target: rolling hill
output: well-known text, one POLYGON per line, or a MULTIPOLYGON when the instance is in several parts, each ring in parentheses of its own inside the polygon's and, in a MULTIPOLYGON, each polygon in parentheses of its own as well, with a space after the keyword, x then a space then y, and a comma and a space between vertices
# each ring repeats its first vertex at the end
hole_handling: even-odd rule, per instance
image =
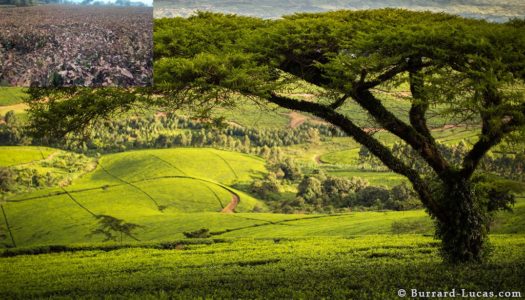
MULTIPOLYGON (((253 213, 254 208, 265 211, 265 203, 232 187, 236 183, 245 183, 266 173, 263 159, 249 155, 213 149, 175 148, 173 149, 133 151, 101 156, 96 169, 73 181, 72 185, 37 190, 32 192, 12 195, 3 200, 0 227, 1 232, 8 233, 0 236, 1 243, 5 246, 24 246, 103 242, 103 236, 91 234, 101 226, 99 215, 109 216, 139 226, 131 235, 122 237, 124 242, 163 241, 184 238, 183 233, 207 227, 214 237, 262 237, 341 236, 379 234, 432 234, 432 222, 424 211, 386 212, 355 212, 343 214, 323 215, 253 213), (235 213, 224 213, 225 207, 237 197, 240 201, 234 208, 235 213)), ((501 213, 495 224, 494 233, 524 233, 525 211, 525 201, 519 200, 514 213, 501 213)), ((11 157, 8 165, 21 164, 62 151, 49 148, 27 147, 0 147, 0 153, 25 154, 11 157)))
MULTIPOLYGON (((263 160, 253 156, 211 149, 170 149, 138 151, 107 155, 99 159, 97 169, 74 181, 72 185, 38 190, 33 192, 14 195, 4 200, 2 229, 6 229, 7 222, 17 245, 25 245, 43 243, 67 243, 93 240, 88 234, 97 227, 98 215, 106 215, 144 226, 139 235, 141 239, 155 239, 165 237, 181 236, 183 231, 200 228, 199 222, 208 225, 228 224, 225 220, 228 215, 213 213, 222 211, 235 199, 241 200, 232 208, 237 212, 250 212, 257 206, 264 210, 264 203, 229 186, 235 183, 245 182, 261 176, 266 172, 263 160)), ((1 149, 0 151, 9 151, 13 153, 26 153, 24 157, 17 158, 17 163, 24 163, 40 153, 38 148, 30 147, 20 147, 20 152, 12 147, 1 149)), ((239 226, 254 222, 247 219, 234 218, 239 226)), ((9 165, 13 166, 13 160, 5 160, 9 165)))

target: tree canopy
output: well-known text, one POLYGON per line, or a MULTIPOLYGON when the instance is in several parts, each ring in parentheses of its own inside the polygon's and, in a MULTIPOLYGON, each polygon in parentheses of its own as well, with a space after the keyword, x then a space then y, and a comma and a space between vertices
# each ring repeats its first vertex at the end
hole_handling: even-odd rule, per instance
POLYGON ((523 91, 525 74, 525 39, 522 19, 499 24, 442 14, 391 9, 361 11, 341 11, 313 14, 298 14, 271 21, 231 15, 200 13, 193 17, 156 20, 154 34, 154 88, 120 91, 108 89, 93 91, 73 89, 66 91, 33 91, 35 98, 48 97, 48 101, 33 104, 32 115, 35 133, 42 136, 52 132, 64 133, 84 127, 97 117, 146 101, 168 107, 193 107, 196 113, 206 115, 214 106, 235 106, 240 94, 258 103, 271 103, 286 108, 310 113, 338 127, 365 147, 389 168, 409 179, 424 205, 437 222, 437 233, 444 241, 443 252, 453 261, 480 260, 484 252, 483 243, 490 219, 489 207, 480 198, 473 175, 482 157, 505 138, 523 131, 525 123, 525 104, 523 91), (441 114, 479 124, 479 138, 464 156, 459 164, 453 164, 444 157, 430 131, 427 120, 428 109, 438 105, 445 107, 441 114), (432 174, 424 174, 394 155, 389 148, 354 122, 356 116, 344 114, 344 107, 350 102, 357 103, 377 125, 398 137, 432 169, 432 174), (379 95, 381 91, 402 85, 409 86, 410 94, 406 99, 412 105, 405 118, 387 108, 379 95), (303 100, 289 95, 288 91, 301 84, 307 84, 319 92, 315 99, 303 100))

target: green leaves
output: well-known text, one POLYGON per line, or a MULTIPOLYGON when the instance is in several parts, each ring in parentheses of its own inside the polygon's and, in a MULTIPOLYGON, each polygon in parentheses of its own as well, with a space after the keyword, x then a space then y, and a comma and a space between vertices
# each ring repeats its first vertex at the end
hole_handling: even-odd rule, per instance
POLYGON ((149 88, 124 89, 122 88, 101 88, 97 89, 83 88, 69 88, 41 89, 35 88, 28 91, 30 98, 26 101, 29 106, 29 115, 30 121, 27 129, 34 137, 43 139, 52 140, 61 138, 71 132, 80 133, 87 129, 97 120, 107 118, 117 112, 127 112, 138 104, 148 102, 148 96, 144 96, 149 88))

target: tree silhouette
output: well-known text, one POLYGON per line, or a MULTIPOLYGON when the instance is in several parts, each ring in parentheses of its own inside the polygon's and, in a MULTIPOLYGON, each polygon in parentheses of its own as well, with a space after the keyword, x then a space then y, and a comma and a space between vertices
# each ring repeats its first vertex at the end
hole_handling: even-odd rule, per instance
POLYGON ((133 235, 133 231, 144 226, 136 224, 131 223, 127 223, 120 219, 107 215, 97 215, 96 217, 98 220, 99 227, 92 231, 88 236, 98 235, 102 235, 105 237, 104 241, 115 241, 119 240, 121 245, 123 241, 123 234, 137 241, 140 241, 133 235))

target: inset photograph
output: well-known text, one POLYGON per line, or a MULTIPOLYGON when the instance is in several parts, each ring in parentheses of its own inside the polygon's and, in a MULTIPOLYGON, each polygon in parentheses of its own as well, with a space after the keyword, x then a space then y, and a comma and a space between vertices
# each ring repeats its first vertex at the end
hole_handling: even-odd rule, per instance
POLYGON ((0 75, 0 86, 43 87, 62 86, 147 86, 152 84, 152 0, 129 1, 125 0, 108 1, 88 0, 75 1, 47 0, 43 1, 19 0, 0 0, 0 75))

